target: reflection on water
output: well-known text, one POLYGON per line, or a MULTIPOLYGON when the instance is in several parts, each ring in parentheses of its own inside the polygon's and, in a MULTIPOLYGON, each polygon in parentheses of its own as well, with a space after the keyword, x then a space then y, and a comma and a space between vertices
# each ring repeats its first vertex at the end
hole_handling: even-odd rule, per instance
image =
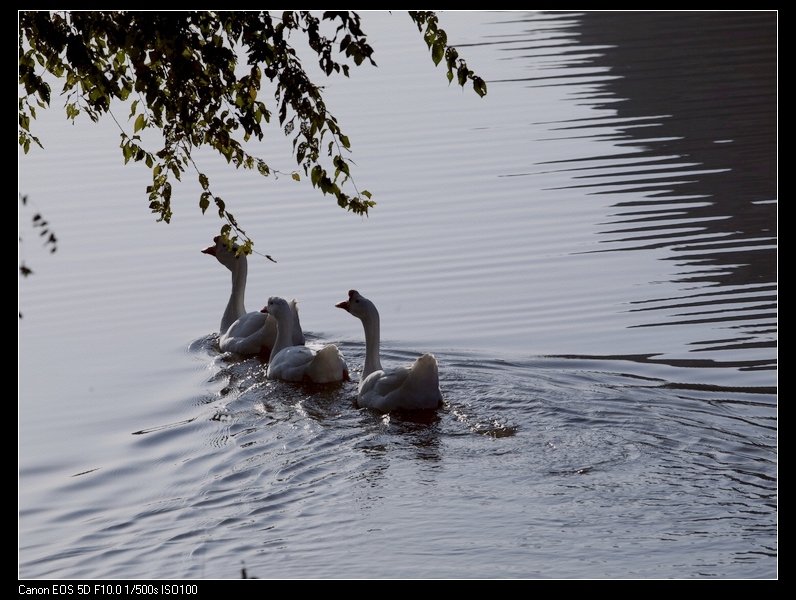
MULTIPOLYGON (((690 340, 691 350, 722 356, 721 351, 769 349, 749 367, 775 369, 777 280, 776 275, 776 82, 776 13, 581 13, 552 20, 535 15, 522 22, 529 35, 503 41, 512 45, 505 52, 520 50, 532 73, 523 83, 531 87, 579 85, 588 87, 588 100, 596 116, 548 125, 563 138, 605 141, 597 157, 588 151, 559 160, 537 162, 529 173, 506 173, 510 176, 532 176, 541 169, 570 173, 569 190, 609 196, 612 209, 601 227, 603 251, 670 250, 665 259, 675 263, 675 292, 667 286, 665 296, 633 301, 631 311, 644 311, 647 320, 633 327, 690 326, 703 335, 709 322, 713 337, 690 340), (555 29, 555 36, 547 35, 539 42, 539 31, 555 29)), ((723 359, 739 365, 738 355, 723 359)))

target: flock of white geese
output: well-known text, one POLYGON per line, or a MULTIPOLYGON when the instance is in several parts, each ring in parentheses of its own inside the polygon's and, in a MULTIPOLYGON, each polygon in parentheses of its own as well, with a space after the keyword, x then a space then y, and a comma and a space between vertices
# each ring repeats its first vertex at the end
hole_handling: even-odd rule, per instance
MULTIPOLYGON (((231 272, 232 288, 229 300, 221 319, 219 343, 221 351, 268 356, 267 378, 296 382, 332 383, 349 380, 348 368, 338 348, 333 344, 316 351, 306 347, 295 300, 290 302, 272 295, 263 310, 247 313, 244 302, 248 266, 246 254, 236 255, 235 248, 228 248, 219 235, 212 245, 201 251, 206 254, 212 255, 231 272)), ((358 388, 357 405, 385 412, 396 410, 423 410, 436 409, 442 404, 437 361, 432 354, 425 354, 411 365, 388 369, 382 368, 380 360, 380 325, 379 314, 374 304, 355 290, 350 290, 347 299, 334 305, 345 310, 362 321, 365 335, 365 362, 358 388)))

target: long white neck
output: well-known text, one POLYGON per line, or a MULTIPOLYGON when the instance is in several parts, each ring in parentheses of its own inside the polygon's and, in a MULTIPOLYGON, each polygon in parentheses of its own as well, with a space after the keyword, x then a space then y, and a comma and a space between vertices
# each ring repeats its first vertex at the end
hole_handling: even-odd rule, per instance
POLYGON ((234 322, 246 313, 244 302, 246 284, 247 280, 247 260, 245 256, 241 254, 235 261, 231 269, 232 291, 227 305, 222 317, 220 328, 222 334, 227 331, 234 322))
POLYGON ((365 350, 366 354, 364 368, 362 375, 362 380, 375 371, 382 370, 379 357, 380 349, 380 320, 378 311, 374 307, 363 316, 362 321, 365 333, 365 350))
POLYGON ((271 356, 274 357, 283 349, 293 345, 292 337, 293 335, 293 318, 292 311, 288 310, 287 312, 278 315, 273 315, 277 320, 277 336, 271 352, 271 356))

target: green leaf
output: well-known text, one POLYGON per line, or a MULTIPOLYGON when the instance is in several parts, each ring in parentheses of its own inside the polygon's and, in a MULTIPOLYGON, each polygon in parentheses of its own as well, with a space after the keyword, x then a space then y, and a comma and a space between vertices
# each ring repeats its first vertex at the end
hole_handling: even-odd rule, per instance
POLYGON ((432 59, 437 66, 444 56, 445 50, 445 46, 441 43, 435 42, 431 49, 432 55, 432 59))
POLYGON ((203 215, 206 211, 210 204, 210 199, 211 195, 209 192, 205 192, 200 196, 200 200, 199 204, 203 215))
POLYGON ((473 87, 476 92, 480 97, 484 97, 487 93, 487 85, 485 81, 477 76, 473 78, 473 87))

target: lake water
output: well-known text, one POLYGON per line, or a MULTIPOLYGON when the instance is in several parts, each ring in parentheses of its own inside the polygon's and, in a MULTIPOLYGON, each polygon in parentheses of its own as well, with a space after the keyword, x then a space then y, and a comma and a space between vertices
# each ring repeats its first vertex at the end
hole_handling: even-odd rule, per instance
MULTIPOLYGON (((378 202, 368 219, 347 214, 304 182, 237 171, 207 152, 196 158, 259 250, 278 261, 250 258, 247 309, 258 310, 271 294, 299 299, 302 321, 312 343, 338 343, 355 380, 338 386, 316 387, 268 382, 260 360, 218 353, 216 330, 229 293, 229 274, 200 251, 219 230, 219 219, 198 209, 199 184, 189 175, 175 189, 173 223, 156 223, 146 207, 147 169, 123 164, 115 122, 67 124, 58 95, 33 126, 45 146, 19 158, 19 189, 32 203, 20 209, 21 256, 35 274, 19 282, 19 576, 23 578, 240 578, 242 569, 259 578, 777 578, 777 13, 731 13, 442 13, 440 26, 490 89, 486 98, 447 84, 410 19, 399 13, 366 13, 362 19, 378 63, 327 81, 327 105, 352 141, 355 181, 378 202), (445 406, 432 416, 381 415, 355 408, 356 382, 365 357, 361 323, 333 306, 353 287, 375 302, 382 315, 382 363, 397 366, 432 350, 438 359, 445 406), (49 256, 29 224, 39 210, 58 235, 58 251, 49 256)), ((276 126, 256 150, 275 168, 291 172, 290 146, 276 126)))

